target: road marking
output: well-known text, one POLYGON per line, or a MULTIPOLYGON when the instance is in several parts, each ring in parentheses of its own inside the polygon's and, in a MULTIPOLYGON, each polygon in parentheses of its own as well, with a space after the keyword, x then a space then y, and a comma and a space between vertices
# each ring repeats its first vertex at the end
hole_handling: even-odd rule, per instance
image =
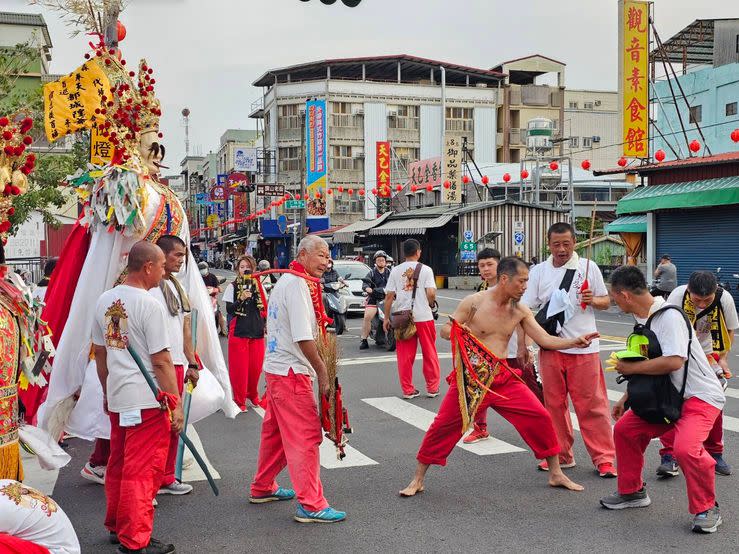
POLYGON ((728 387, 724 392, 726 397, 739 398, 739 390, 728 387))
MULTIPOLYGON (((367 398, 362 401, 411 425, 423 431, 427 431, 433 421, 436 414, 397 397, 382 397, 380 398, 367 398)), ((525 451, 523 449, 492 437, 488 440, 472 444, 464 444, 461 439, 456 446, 478 455, 489 455, 525 451)))
POLYGON ((601 323, 608 324, 612 324, 627 325, 633 328, 634 324, 635 323, 631 322, 626 322, 616 321, 604 320, 596 319, 596 322, 601 323))
MULTIPOLYGON (((336 448, 333 442, 324 437, 319 449, 320 461, 321 466, 326 469, 333 469, 360 466, 378 465, 378 462, 368 457, 349 445, 345 445, 345 458, 342 460, 337 459, 336 448)), ((256 406, 254 410, 260 417, 264 418, 264 409, 256 406)))
MULTIPOLYGON (((195 460, 188 448, 185 448, 185 453, 183 459, 183 467, 182 478, 183 482, 203 481, 207 480, 205 474, 195 460)), ((193 425, 188 425, 186 434, 201 455, 206 465, 214 480, 221 479, 220 475, 212 465, 206 453, 198 434, 193 425)))

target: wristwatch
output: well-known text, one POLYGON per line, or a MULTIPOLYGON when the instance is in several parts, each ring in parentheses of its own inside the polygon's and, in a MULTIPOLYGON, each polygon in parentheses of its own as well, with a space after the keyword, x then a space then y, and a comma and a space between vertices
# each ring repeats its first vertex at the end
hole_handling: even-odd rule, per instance
POLYGON ((195 363, 189 363, 188 365, 188 369, 194 369, 199 370, 199 365, 195 363))

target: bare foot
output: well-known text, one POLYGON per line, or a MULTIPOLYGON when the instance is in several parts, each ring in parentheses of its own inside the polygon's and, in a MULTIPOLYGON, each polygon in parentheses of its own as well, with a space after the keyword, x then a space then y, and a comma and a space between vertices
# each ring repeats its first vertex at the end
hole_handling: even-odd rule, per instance
POLYGON ((567 489, 573 491, 583 491, 584 487, 570 480, 567 476, 562 473, 556 474, 550 473, 549 477, 548 482, 551 487, 559 487, 567 489))
POLYGON ((401 497, 411 497, 415 495, 424 491, 423 482, 418 480, 419 479, 414 479, 406 488, 402 489, 399 493, 401 497))

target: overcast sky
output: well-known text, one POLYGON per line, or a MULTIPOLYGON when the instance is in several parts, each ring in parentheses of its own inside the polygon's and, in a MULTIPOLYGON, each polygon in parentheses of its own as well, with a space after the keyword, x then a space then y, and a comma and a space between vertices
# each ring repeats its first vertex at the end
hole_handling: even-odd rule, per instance
MULTIPOLYGON (((184 153, 184 133, 180 113, 183 107, 190 107, 190 152, 217 150, 219 138, 226 128, 256 128, 248 116, 250 104, 262 94, 251 83, 269 69, 321 59, 403 53, 487 69, 502 61, 540 52, 566 64, 566 87, 617 90, 617 0, 363 0, 358 8, 348 9, 339 1, 328 7, 315 0, 132 0, 120 17, 128 32, 120 47, 130 64, 145 56, 154 70, 163 111, 162 125, 168 153, 166 162, 177 172, 184 153)), ((655 22, 663 40, 698 18, 739 17, 739 3, 735 0, 655 0, 655 22)), ((20 0, 0 0, 0 10, 44 14, 54 46, 51 72, 66 74, 82 63, 89 37, 69 38, 69 31, 56 13, 20 0)))

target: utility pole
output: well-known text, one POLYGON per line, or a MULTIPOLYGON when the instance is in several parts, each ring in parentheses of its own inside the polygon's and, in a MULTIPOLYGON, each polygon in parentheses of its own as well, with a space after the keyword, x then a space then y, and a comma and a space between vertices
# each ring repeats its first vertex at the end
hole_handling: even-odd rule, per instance
POLYGON ((183 117, 184 126, 185 128, 185 147, 186 157, 190 156, 189 155, 189 119, 190 111, 188 107, 183 108, 181 113, 183 117))
POLYGON ((306 116, 301 118, 301 130, 300 165, 300 197, 305 200, 305 209, 300 210, 300 228, 299 230, 301 238, 305 235, 307 209, 308 203, 306 182, 307 180, 307 166, 306 123, 306 116))

